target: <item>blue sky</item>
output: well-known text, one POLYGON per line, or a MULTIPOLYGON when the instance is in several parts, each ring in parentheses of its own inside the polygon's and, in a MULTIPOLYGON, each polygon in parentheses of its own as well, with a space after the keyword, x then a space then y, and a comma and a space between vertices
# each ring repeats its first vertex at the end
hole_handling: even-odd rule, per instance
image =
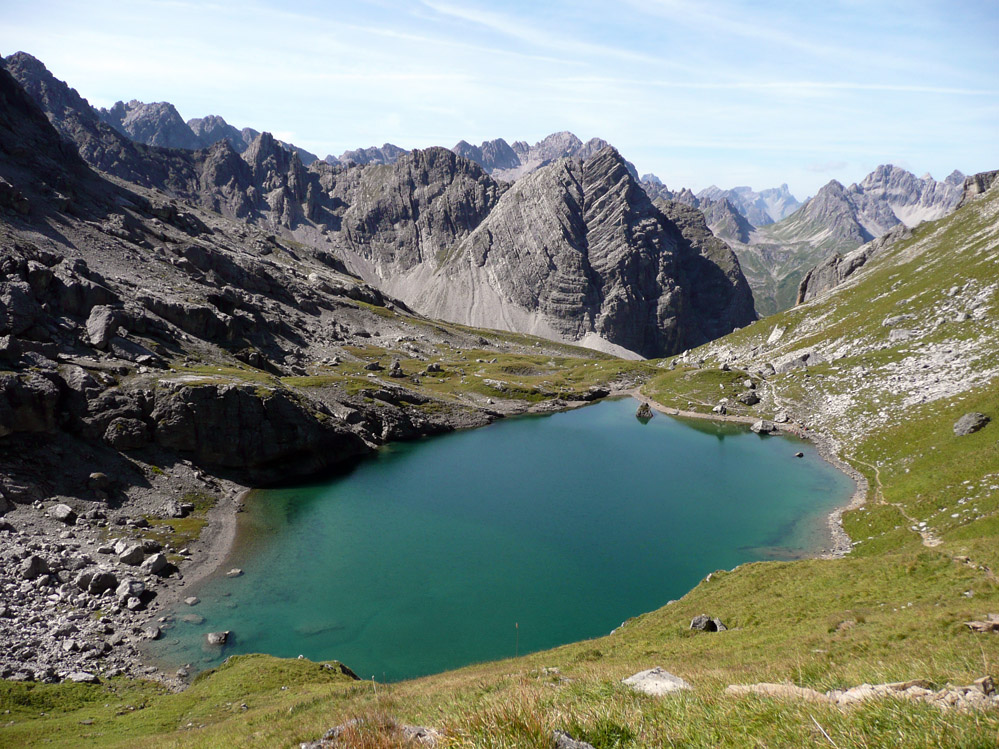
POLYGON ((656 172, 670 187, 747 184, 759 189, 787 182, 800 199, 831 179, 856 182, 880 163, 892 163, 942 179, 954 168, 970 173, 999 167, 999 2, 834 0, 819 3, 656 0, 545 2, 464 2, 457 0, 318 2, 155 2, 151 0, 66 2, 0 0, 0 55, 22 50, 32 53, 98 107, 118 100, 171 101, 185 118, 217 113, 236 126, 268 130, 320 155, 389 142, 408 148, 496 138, 534 142, 552 131, 571 130, 585 140, 596 135, 611 142, 643 172, 656 172))

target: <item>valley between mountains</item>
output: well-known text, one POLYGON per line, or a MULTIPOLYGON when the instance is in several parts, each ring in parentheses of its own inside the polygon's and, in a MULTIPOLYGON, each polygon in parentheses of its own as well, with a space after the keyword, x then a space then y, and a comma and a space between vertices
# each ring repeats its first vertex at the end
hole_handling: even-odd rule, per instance
POLYGON ((26 53, 15 53, 0 69, 0 669, 0 744, 15 746, 652 746, 679 745, 990 746, 999 738, 999 705, 992 682, 999 653, 996 537, 999 532, 999 172, 921 178, 886 164, 849 188, 835 181, 800 203, 787 189, 671 190, 655 175, 644 175, 609 143, 559 132, 537 143, 494 141, 409 151, 389 144, 324 157, 211 115, 185 122, 171 104, 130 101, 99 110, 26 53), (144 643, 160 636, 194 580, 222 563, 247 488, 343 468, 384 445, 479 426, 513 415, 564 410, 630 391, 667 414, 743 421, 762 437, 781 430, 808 437, 859 483, 854 501, 830 518, 836 553, 794 562, 756 562, 714 572, 689 592, 595 640, 395 684, 358 681, 349 664, 239 655, 205 674, 164 673, 144 659, 144 643), (659 666, 683 682, 657 697, 632 688, 622 680, 659 666))

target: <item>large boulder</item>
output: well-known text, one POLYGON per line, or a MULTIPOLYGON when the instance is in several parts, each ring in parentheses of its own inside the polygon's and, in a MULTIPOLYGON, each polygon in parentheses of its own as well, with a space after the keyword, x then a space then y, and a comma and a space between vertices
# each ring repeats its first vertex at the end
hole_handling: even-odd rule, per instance
POLYGON ((31 555, 24 559, 20 567, 20 573, 22 578, 26 580, 33 580, 41 576, 49 573, 50 569, 46 561, 37 555, 31 555))
POLYGON ((116 334, 120 324, 118 318, 118 310, 108 305, 99 305, 92 308, 86 324, 87 333, 91 343, 94 347, 102 350, 106 348, 111 338, 116 334))
POLYGON ((48 377, 36 371, 22 374, 10 374, 0 375, 0 437, 21 432, 51 432, 56 430, 58 425, 57 417, 60 398, 60 388, 48 377))
POLYGON ((57 504, 49 509, 48 513, 50 517, 71 526, 76 523, 77 516, 76 512, 69 506, 65 504, 57 504))
POLYGON ((17 281, 6 283, 0 283, 0 335, 9 333, 15 336, 20 336, 29 330, 43 315, 43 311, 36 300, 29 284, 24 282, 17 281))
POLYGON ((703 614, 693 617, 690 624, 690 629, 709 632, 726 631, 727 627, 722 623, 720 619, 703 614))
POLYGON ((117 450, 124 451, 139 449, 147 445, 150 440, 149 427, 143 422, 135 418, 117 417, 110 422, 104 434, 104 441, 109 445, 117 450))
POLYGON ((954 424, 953 430, 956 436, 966 436, 978 431, 984 427, 991 419, 984 414, 976 412, 972 412, 964 415, 954 424))
POLYGON ((86 590, 93 595, 102 595, 105 591, 115 589, 118 585, 118 581, 116 576, 113 572, 106 570, 98 570, 92 574, 86 590))

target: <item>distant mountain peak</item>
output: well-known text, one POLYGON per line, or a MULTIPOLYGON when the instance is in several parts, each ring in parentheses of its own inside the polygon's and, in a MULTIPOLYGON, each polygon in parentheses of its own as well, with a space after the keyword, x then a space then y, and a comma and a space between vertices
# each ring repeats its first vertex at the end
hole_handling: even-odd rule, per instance
MULTIPOLYGON (((585 143, 571 131, 560 131, 550 134, 533 145, 523 141, 516 141, 511 145, 502 138, 484 142, 478 147, 462 139, 450 150, 477 163, 493 176, 504 181, 511 182, 561 158, 589 159, 611 144, 600 138, 592 138, 585 143)), ((625 161, 633 178, 638 181, 637 169, 629 162, 625 161)))

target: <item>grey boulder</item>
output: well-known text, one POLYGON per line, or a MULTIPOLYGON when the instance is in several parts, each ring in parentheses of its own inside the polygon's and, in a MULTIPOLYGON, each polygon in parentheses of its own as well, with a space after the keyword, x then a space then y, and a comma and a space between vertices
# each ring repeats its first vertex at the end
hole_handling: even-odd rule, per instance
POLYGON ((991 419, 984 414, 976 412, 972 412, 962 416, 955 424, 953 428, 955 435, 960 436, 966 436, 978 431, 984 427, 991 419))
POLYGON ((660 696, 680 691, 691 689, 691 685, 681 678, 674 675, 659 667, 637 673, 623 680, 622 683, 637 691, 654 696, 660 696))

